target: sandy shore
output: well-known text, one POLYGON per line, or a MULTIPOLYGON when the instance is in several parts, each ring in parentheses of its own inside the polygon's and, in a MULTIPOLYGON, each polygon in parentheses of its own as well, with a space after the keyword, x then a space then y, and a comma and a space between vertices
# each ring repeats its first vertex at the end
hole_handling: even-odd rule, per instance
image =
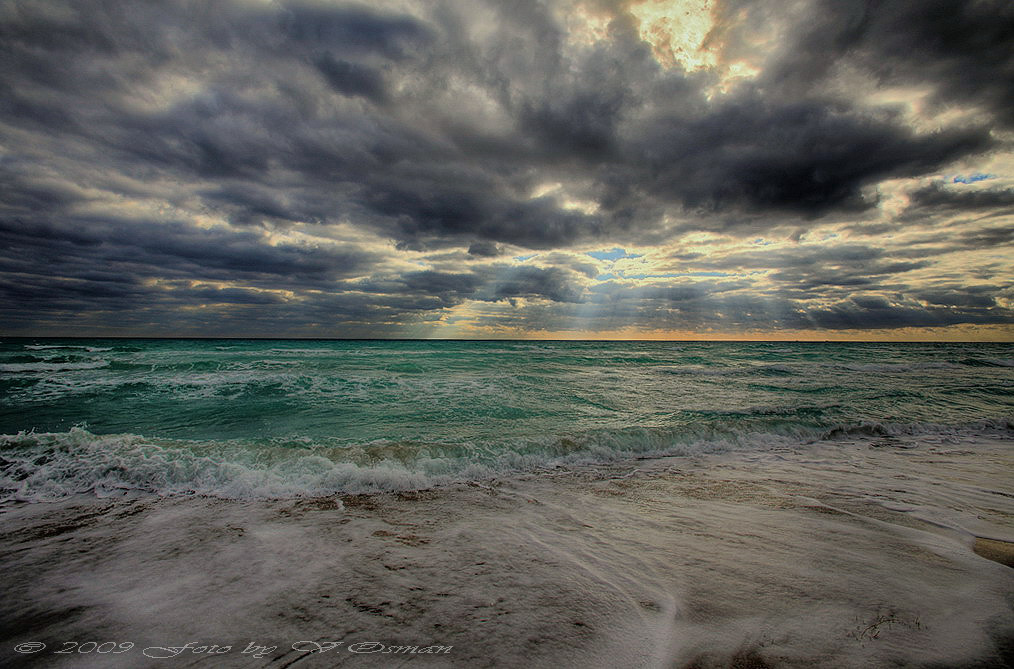
POLYGON ((765 453, 666 459, 550 472, 423 491, 304 500, 236 501, 208 498, 79 499, 5 508, 3 515, 0 663, 9 666, 128 667, 299 667, 350 666, 519 667, 1006 666, 1014 657, 1014 571, 1009 567, 1014 499, 1001 490, 1011 442, 998 442, 970 449, 947 444, 833 444, 765 453))
POLYGON ((1005 565, 1014 568, 1014 542, 1002 541, 979 537, 975 538, 974 550, 978 555, 1005 565))

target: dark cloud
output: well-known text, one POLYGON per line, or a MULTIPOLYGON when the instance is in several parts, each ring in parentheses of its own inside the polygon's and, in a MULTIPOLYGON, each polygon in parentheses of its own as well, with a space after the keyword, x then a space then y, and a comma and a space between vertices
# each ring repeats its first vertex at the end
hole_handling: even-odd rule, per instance
POLYGON ((387 101, 387 95, 382 75, 374 69, 361 64, 337 59, 327 53, 316 60, 315 64, 334 90, 342 95, 362 97, 381 105, 387 101))
POLYGON ((887 118, 824 101, 809 101, 776 105, 759 97, 747 96, 715 110, 703 118, 679 125, 666 117, 656 118, 639 133, 641 146, 638 153, 652 170, 643 183, 654 191, 676 197, 691 208, 713 210, 739 206, 792 211, 814 217, 832 210, 864 210, 877 203, 863 192, 865 187, 891 177, 910 177, 928 173, 963 156, 983 151, 992 145, 988 131, 973 129, 919 135, 887 118))
POLYGON ((527 101, 520 107, 519 120, 523 131, 535 140, 542 149, 552 151, 572 159, 605 160, 616 150, 616 129, 623 106, 622 91, 613 91, 605 95, 598 91, 578 91, 563 101, 553 98, 536 102, 527 101))
POLYGON ((547 253, 539 255, 538 259, 540 263, 560 268, 568 268, 588 278, 595 278, 600 272, 600 266, 590 261, 587 256, 583 257, 570 254, 556 252, 558 253, 547 253))
POLYGON ((718 256, 698 255, 691 258, 674 255, 675 260, 687 262, 677 264, 676 267, 710 270, 744 270, 770 268, 791 269, 821 267, 844 267, 863 268, 888 256, 886 250, 863 244, 852 243, 823 246, 795 247, 785 247, 772 251, 759 247, 753 250, 718 256))
POLYGON ((517 297, 542 298, 557 302, 580 302, 580 291, 571 272, 557 267, 544 268, 495 264, 479 266, 468 272, 417 271, 381 280, 369 280, 345 284, 342 288, 376 294, 396 294, 437 297, 447 306, 453 306, 467 299, 493 302, 517 297))
POLYGON ((774 280, 784 285, 790 286, 793 291, 805 292, 826 287, 853 288, 876 285, 883 277, 923 268, 930 265, 929 261, 913 262, 882 260, 877 262, 857 265, 845 264, 824 264, 776 271, 771 275, 774 280))
POLYGON ((309 287, 356 274, 369 266, 375 258, 371 253, 352 247, 340 250, 266 243, 263 236, 254 233, 195 228, 181 223, 139 225, 132 221, 91 221, 86 229, 65 229, 57 225, 0 219, 0 237, 5 251, 0 258, 0 267, 11 272, 49 276, 55 267, 69 280, 98 271, 118 271, 123 277, 146 278, 157 277, 223 281, 237 279, 274 287, 309 287))
POLYGON ((0 5, 0 307, 9 323, 54 325, 132 312, 124 327, 154 328, 186 312, 190 332, 242 326, 250 333, 348 326, 349 332, 391 334, 469 301, 532 326, 578 322, 591 304, 608 327, 663 325, 677 313, 687 323, 750 327, 847 327, 995 321, 1003 311, 999 278, 984 292, 949 284, 909 286, 911 270, 933 270, 946 254, 1011 244, 1009 190, 933 185, 911 191, 909 210, 892 220, 873 220, 882 181, 935 174, 949 165, 1006 150, 996 129, 1012 124, 1012 5, 1001 2, 839 2, 812 0, 792 15, 768 0, 724 0, 715 10, 727 60, 751 55, 749 32, 782 25, 785 34, 757 78, 716 94, 717 74, 661 67, 622 2, 587 5, 608 21, 598 41, 571 40, 566 31, 575 7, 549 2, 447 2, 379 10, 363 4, 301 2, 123 3, 87 0, 0 5), (570 250, 673 243, 690 231, 717 231, 740 237, 790 229, 798 243, 814 225, 844 223, 870 237, 927 228, 914 244, 812 244, 719 255, 695 250, 676 253, 672 273, 764 273, 764 287, 724 279, 662 282, 629 293, 623 282, 598 282, 601 266, 570 250), (927 87, 931 104, 977 107, 975 118, 945 123, 932 131, 917 129, 899 112, 843 92, 845 77, 858 74, 884 86, 927 87), (531 265, 506 261, 521 248, 542 252, 531 265), (190 308, 202 305, 218 309, 219 321, 190 308), (964 222, 992 218, 991 228, 964 222))
POLYGON ((959 190, 954 188, 946 188, 939 184, 932 184, 910 193, 911 206, 921 209, 929 209, 938 211, 942 209, 955 210, 969 212, 980 212, 984 210, 994 211, 998 214, 1011 212, 1014 207, 1014 189, 959 190))
MULTIPOLYGON (((431 31, 426 25, 407 15, 384 14, 363 5, 331 6, 313 3, 294 2, 283 5, 277 14, 269 15, 270 19, 277 19, 281 34, 293 43, 320 48, 330 48, 352 53, 377 53, 394 60, 399 60, 408 56, 411 51, 427 43, 432 37, 431 31)), ((254 20, 262 18, 255 10, 249 17, 254 20)), ((269 34, 276 34, 268 26, 269 34)))
POLYGON ((510 269, 499 279, 493 283, 490 293, 478 296, 478 299, 495 301, 503 299, 522 297, 542 297, 555 302, 563 302, 576 303, 581 301, 581 290, 575 286, 567 272, 558 268, 519 267, 510 269))
POLYGON ((482 257, 495 257, 503 254, 503 248, 499 245, 493 242, 487 241, 479 241, 471 244, 468 249, 468 253, 473 256, 482 257))
POLYGON ((987 294, 983 294, 983 290, 952 290, 946 291, 939 290, 916 293, 915 297, 930 304, 952 307, 989 308, 996 306, 995 298, 987 294))
POLYGON ((790 18, 783 13, 783 4, 770 0, 730 0, 719 5, 726 26, 730 55, 735 57, 750 40, 749 34, 775 21, 791 23, 791 39, 785 41, 779 55, 762 76, 762 85, 774 91, 794 96, 823 85, 846 68, 855 68, 874 77, 880 84, 901 86, 930 85, 936 102, 981 106, 1007 126, 1014 122, 1014 57, 1009 46, 1014 39, 1014 8, 1004 0, 979 0, 971 3, 952 0, 816 0, 799 6, 790 18), (746 16, 747 20, 735 23, 735 16, 746 16))

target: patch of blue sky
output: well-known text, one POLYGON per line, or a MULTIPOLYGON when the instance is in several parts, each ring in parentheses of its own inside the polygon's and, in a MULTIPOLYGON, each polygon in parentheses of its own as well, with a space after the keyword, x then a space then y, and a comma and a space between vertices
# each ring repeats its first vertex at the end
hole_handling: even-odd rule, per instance
POLYGON ((970 175, 960 175, 956 176, 952 179, 952 183, 972 184, 973 183, 997 177, 996 175, 983 173, 975 173, 970 175))
POLYGON ((615 261, 622 258, 635 258, 642 257, 643 254, 637 254, 629 253, 624 249, 616 247, 608 251, 600 251, 586 252, 586 255, 601 260, 615 261))
POLYGON ((515 260, 519 262, 524 262, 532 258, 537 257, 535 256, 539 254, 529 254, 531 255, 515 256, 514 259, 515 260))

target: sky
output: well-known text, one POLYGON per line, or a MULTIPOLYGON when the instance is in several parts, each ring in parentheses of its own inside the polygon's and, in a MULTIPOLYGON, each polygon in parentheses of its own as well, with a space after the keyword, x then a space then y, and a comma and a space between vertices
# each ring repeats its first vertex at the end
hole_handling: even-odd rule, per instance
POLYGON ((1006 0, 526 0, 262 1, 0 0, 0 335, 420 338, 1014 340, 1014 4, 1006 0))

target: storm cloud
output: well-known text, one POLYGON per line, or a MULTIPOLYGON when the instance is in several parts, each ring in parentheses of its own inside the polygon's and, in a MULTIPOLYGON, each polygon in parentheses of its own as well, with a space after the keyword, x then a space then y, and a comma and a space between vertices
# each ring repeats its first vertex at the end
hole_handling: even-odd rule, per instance
POLYGON ((0 302, 5 334, 212 334, 300 336, 440 336, 742 333, 990 326, 1003 337, 1013 324, 1011 249, 1014 11, 1007 2, 803 2, 790 13, 773 0, 599 2, 590 0, 360 4, 340 2, 85 2, 6 2, 0 9, 0 302), (709 30, 695 39, 681 17, 704 21, 709 30))

